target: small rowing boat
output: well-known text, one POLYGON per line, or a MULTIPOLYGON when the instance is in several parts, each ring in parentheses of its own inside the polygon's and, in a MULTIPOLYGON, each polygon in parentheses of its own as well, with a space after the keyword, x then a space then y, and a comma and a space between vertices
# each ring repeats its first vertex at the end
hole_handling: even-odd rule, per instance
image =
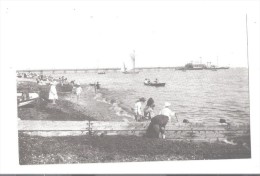
POLYGON ((28 94, 24 93, 17 93, 17 99, 18 107, 21 107, 32 103, 39 98, 39 95, 36 93, 28 93, 30 94, 26 93, 28 94))
POLYGON ((160 87, 164 87, 166 83, 144 83, 144 85, 149 86, 160 87))

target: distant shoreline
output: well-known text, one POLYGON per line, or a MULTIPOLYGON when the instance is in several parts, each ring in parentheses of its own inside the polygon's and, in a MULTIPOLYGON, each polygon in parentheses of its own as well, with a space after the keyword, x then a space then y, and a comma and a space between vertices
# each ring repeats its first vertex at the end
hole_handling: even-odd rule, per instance
MULTIPOLYGON (((44 72, 61 71, 80 71, 78 72, 85 71, 104 71, 108 70, 113 71, 121 71, 121 68, 58 68, 56 69, 18 69, 17 72, 39 72, 43 71, 44 72)), ((165 70, 170 69, 182 68, 184 66, 176 66, 172 67, 138 67, 134 68, 137 70, 142 69, 167 69, 165 70)), ((229 66, 231 70, 232 69, 248 69, 248 67, 235 67, 229 66)))

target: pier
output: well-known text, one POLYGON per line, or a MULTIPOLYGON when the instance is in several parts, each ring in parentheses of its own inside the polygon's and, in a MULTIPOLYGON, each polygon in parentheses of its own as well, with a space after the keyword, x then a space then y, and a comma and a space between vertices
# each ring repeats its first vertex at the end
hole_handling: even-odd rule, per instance
MULTIPOLYGON (((34 72, 43 74, 44 73, 53 73, 51 74, 60 73, 65 73, 63 74, 70 73, 93 73, 101 71, 104 72, 120 72, 121 70, 121 68, 87 68, 85 69, 33 69, 17 70, 17 72, 34 72)), ((169 70, 174 70, 179 67, 138 67, 134 69, 137 71, 152 71, 169 70)))

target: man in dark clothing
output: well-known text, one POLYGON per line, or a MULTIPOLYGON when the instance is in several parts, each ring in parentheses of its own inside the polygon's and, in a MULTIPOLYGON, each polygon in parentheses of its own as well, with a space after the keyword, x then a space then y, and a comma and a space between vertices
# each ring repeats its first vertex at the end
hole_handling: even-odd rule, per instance
POLYGON ((147 137, 152 138, 159 138, 160 136, 160 132, 163 136, 165 132, 165 127, 169 120, 169 117, 164 115, 158 115, 152 118, 147 130, 146 135, 147 137))

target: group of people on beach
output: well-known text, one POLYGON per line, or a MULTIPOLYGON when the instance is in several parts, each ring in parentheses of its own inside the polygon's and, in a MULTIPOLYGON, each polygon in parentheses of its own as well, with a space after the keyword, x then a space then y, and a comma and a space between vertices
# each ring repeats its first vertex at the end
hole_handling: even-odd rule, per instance
POLYGON ((152 97, 147 100, 146 106, 142 109, 142 105, 146 102, 146 99, 143 97, 137 100, 134 107, 135 119, 135 120, 139 122, 142 121, 149 120, 151 121, 147 131, 147 137, 158 138, 159 138, 160 134, 162 135, 162 138, 165 138, 165 133, 164 135, 165 129, 165 127, 168 122, 171 123, 174 118, 178 121, 178 119, 175 112, 173 111, 169 108, 171 105, 169 102, 165 102, 164 106, 157 116, 154 112, 155 103, 152 97))
POLYGON ((17 72, 17 77, 20 78, 33 78, 38 76, 38 74, 37 73, 29 72, 27 73, 17 72))
MULTIPOLYGON (((149 98, 147 101, 146 105, 142 110, 142 106, 146 101, 147 100, 143 97, 137 100, 134 106, 135 119, 136 121, 151 120, 155 115, 154 111, 155 103, 153 99, 154 98, 149 98)), ((169 108, 172 105, 168 102, 165 102, 164 107, 159 113, 159 115, 165 115, 169 117, 175 117, 177 119, 176 113, 169 108)), ((169 121, 171 121, 171 118, 169 118, 169 121)))
MULTIPOLYGON (((51 87, 50 85, 49 98, 49 100, 51 100, 53 104, 57 104, 55 102, 58 98, 58 96, 56 86, 58 83, 55 81, 51 81, 53 82, 50 82, 51 87)), ((74 80, 72 83, 73 89, 72 87, 72 92, 74 95, 75 93, 77 98, 77 102, 79 101, 80 97, 81 94, 83 90, 81 86, 80 85, 79 81, 75 82, 74 80)), ((62 87, 64 85, 60 83, 62 87)))
POLYGON ((58 95, 56 86, 59 84, 62 88, 65 84, 72 86, 71 92, 74 94, 76 94, 77 100, 78 103, 80 96, 82 92, 83 91, 81 86, 80 85, 79 81, 76 81, 74 80, 70 82, 68 82, 68 80, 66 77, 62 76, 57 79, 56 77, 56 79, 50 75, 49 76, 41 74, 36 77, 36 81, 38 85, 50 85, 49 94, 48 98, 51 102, 52 100, 52 104, 56 104, 56 100, 58 99, 58 95))

